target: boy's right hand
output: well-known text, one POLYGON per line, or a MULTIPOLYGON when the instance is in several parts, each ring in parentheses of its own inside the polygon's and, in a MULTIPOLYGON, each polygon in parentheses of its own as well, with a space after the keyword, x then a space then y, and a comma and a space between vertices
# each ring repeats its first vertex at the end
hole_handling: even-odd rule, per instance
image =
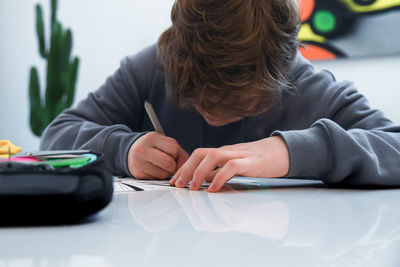
POLYGON ((138 179, 166 179, 175 173, 189 157, 188 153, 181 147, 175 139, 168 137, 156 132, 149 132, 136 140, 131 146, 128 153, 128 168, 131 175, 138 179))

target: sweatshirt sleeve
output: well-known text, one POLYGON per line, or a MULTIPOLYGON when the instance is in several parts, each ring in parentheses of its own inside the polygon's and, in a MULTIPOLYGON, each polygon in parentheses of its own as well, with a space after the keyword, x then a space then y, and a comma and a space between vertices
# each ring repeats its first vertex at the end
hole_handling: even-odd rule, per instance
POLYGON ((129 175, 126 159, 128 151, 132 143, 144 133, 139 131, 143 118, 143 104, 153 79, 155 67, 154 63, 156 50, 153 46, 143 50, 134 56, 123 59, 119 69, 96 91, 91 93, 74 108, 69 109, 60 114, 46 129, 41 139, 40 149, 45 150, 70 149, 89 149, 96 153, 105 153, 107 167, 116 175, 129 175))
POLYGON ((400 127, 396 126, 384 116, 381 111, 370 108, 367 99, 357 91, 353 84, 346 82, 336 82, 332 74, 326 71, 318 73, 314 71, 313 67, 309 66, 303 69, 303 75, 297 85, 299 89, 300 99, 308 99, 306 109, 310 118, 310 127, 298 130, 276 131, 271 135, 280 135, 286 143, 289 151, 290 159, 290 168, 287 177, 299 177, 319 179, 328 184, 339 184, 354 186, 400 186, 400 127))

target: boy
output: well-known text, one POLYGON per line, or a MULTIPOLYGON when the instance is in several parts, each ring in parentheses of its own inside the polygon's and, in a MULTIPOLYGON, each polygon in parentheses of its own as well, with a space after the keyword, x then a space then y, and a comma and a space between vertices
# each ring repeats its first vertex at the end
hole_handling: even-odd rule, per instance
POLYGON ((205 179, 211 182, 208 191, 213 192, 220 190, 224 183, 236 175, 255 177, 293 177, 319 179, 328 184, 363 185, 400 185, 400 163, 400 130, 379 111, 370 109, 366 99, 349 83, 337 83, 332 74, 326 71, 316 73, 310 64, 297 52, 299 20, 297 1, 292 0, 176 0, 172 10, 172 26, 161 35, 158 43, 123 61, 119 70, 96 92, 92 93, 75 108, 65 111, 48 127, 42 138, 41 149, 88 149, 105 153, 108 166, 117 175, 130 175, 139 179, 165 179, 173 175, 170 184, 184 188, 190 181, 190 189, 197 190, 205 179), (143 104, 147 98, 152 104, 168 136, 153 132, 150 122, 144 111, 143 104))

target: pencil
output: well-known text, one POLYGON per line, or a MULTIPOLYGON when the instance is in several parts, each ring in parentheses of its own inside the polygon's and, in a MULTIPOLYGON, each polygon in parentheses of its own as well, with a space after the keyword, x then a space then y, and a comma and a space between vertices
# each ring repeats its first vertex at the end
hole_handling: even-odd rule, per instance
POLYGON ((161 134, 165 135, 165 133, 160 123, 152 106, 146 99, 144 105, 144 106, 147 113, 156 132, 160 133, 161 134))

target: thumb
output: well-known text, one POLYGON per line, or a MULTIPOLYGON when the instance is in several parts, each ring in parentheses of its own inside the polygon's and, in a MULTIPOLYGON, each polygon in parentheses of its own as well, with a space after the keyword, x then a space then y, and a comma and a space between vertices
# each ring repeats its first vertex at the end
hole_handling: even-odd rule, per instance
POLYGON ((184 149, 180 148, 178 154, 177 161, 176 159, 177 164, 177 168, 176 168, 177 170, 180 169, 183 164, 189 159, 189 155, 184 149))

